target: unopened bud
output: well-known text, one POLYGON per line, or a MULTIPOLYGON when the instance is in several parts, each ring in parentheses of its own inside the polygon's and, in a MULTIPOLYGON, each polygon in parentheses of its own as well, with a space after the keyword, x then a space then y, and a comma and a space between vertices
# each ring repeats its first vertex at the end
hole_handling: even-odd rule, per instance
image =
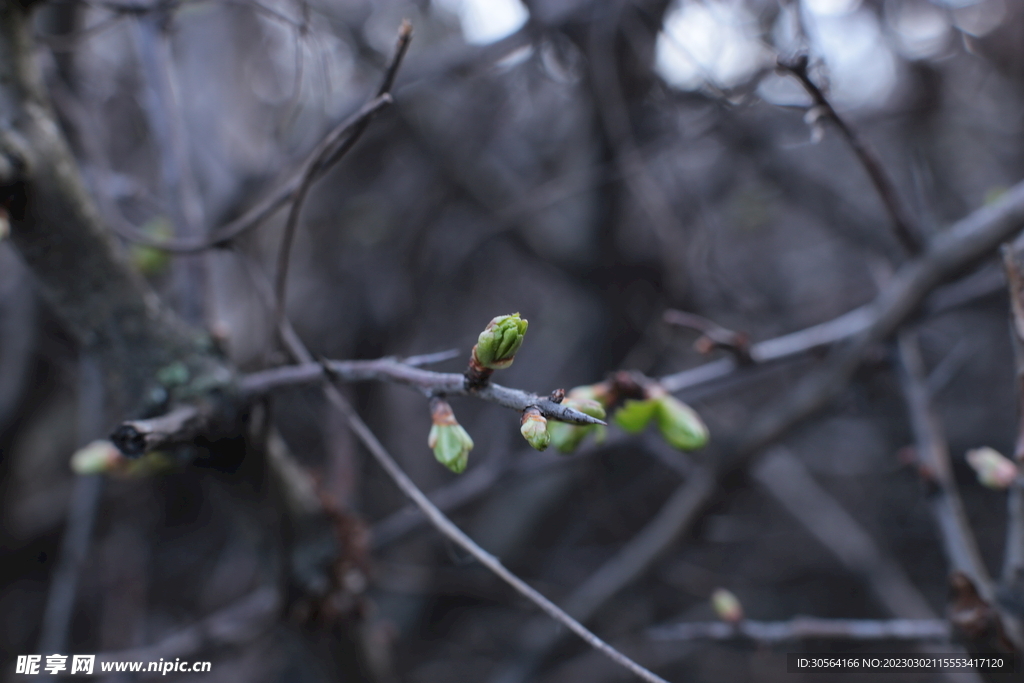
POLYGON ((966 459, 977 475, 978 480, 982 485, 992 489, 1003 490, 1007 488, 1015 481, 1019 472, 1017 467, 1014 463, 994 449, 987 447, 969 450, 966 455, 966 459))
MULTIPOLYGON (((607 382, 600 382, 595 384, 579 386, 574 388, 568 392, 567 398, 578 401, 585 400, 595 402, 605 408, 609 407, 613 401, 612 392, 607 382)), ((598 417, 603 418, 604 414, 598 417)))
POLYGON ((473 350, 473 356, 477 363, 484 368, 495 370, 508 368, 512 365, 515 355, 521 346, 528 326, 528 321, 520 318, 519 313, 495 317, 479 336, 478 341, 473 350))
POLYGON ((668 393, 656 399, 656 411, 655 415, 660 432, 667 442, 674 447, 681 450, 693 450, 701 448, 707 443, 709 436, 708 429, 697 413, 691 408, 668 393))
POLYGON ((546 449, 551 442, 551 437, 548 432, 548 421, 540 412, 537 408, 532 407, 527 409, 523 412, 520 432, 529 444, 538 451, 542 451, 546 449))
POLYGON ((711 602, 717 616, 722 620, 729 623, 735 624, 743 620, 744 616, 742 606, 737 597, 731 592, 723 588, 718 588, 712 593, 711 602))
MULTIPOLYGON (((577 425, 553 420, 548 423, 547 428, 551 443, 559 451, 566 454, 573 452, 588 435, 593 434, 596 441, 602 441, 606 433, 606 428, 601 425, 577 425)), ((607 416, 604 406, 598 401, 588 397, 586 392, 580 391, 583 387, 577 387, 569 392, 562 405, 576 410, 597 419, 603 419, 607 416)))
POLYGON ((474 445, 472 439, 466 431, 456 420, 449 404, 445 400, 435 398, 432 402, 432 419, 433 423, 428 438, 428 445, 433 451, 437 460, 455 473, 461 473, 465 470, 468 463, 468 454, 474 445))
POLYGON ((120 466, 127 460, 112 442, 105 440, 98 440, 92 442, 76 451, 72 456, 70 462, 70 467, 76 474, 83 475, 99 474, 112 472, 120 466))
MULTIPOLYGON (((166 270, 170 263, 170 256, 167 251, 146 245, 136 244, 130 250, 130 257, 134 266, 145 276, 154 276, 166 270)), ((151 220, 140 228, 141 233, 158 240, 167 240, 174 236, 173 226, 166 217, 160 216, 151 220)))

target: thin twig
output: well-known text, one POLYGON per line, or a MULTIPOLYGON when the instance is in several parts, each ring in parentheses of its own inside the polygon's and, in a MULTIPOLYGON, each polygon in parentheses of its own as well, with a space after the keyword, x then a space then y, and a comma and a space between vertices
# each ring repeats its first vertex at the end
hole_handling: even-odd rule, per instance
POLYGON ((332 403, 345 416, 354 432, 402 491, 418 506, 439 531, 470 554, 492 572, 562 625, 566 626, 592 647, 602 652, 616 663, 629 670, 642 679, 654 683, 667 683, 664 679, 636 663, 609 645, 556 605, 503 566, 500 560, 483 549, 464 533, 433 504, 402 470, 358 415, 342 397, 338 391, 330 397, 332 403))
POLYGON ((246 232, 256 227, 281 207, 293 199, 308 169, 323 153, 325 146, 332 145, 349 133, 361 122, 372 117, 382 109, 390 105, 393 99, 386 95, 371 100, 329 132, 302 164, 300 170, 289 175, 265 194, 262 200, 239 217, 214 230, 207 236, 199 240, 179 239, 165 240, 154 238, 127 224, 112 224, 111 226, 118 235, 134 243, 180 254, 197 253, 211 248, 224 246, 246 232))
POLYGON ((1022 647, 1022 637, 1018 623, 996 600, 995 586, 982 557, 961 500, 949 458, 948 447, 938 419, 931 404, 924 364, 915 332, 903 331, 899 338, 899 356, 901 367, 901 381, 915 435, 917 453, 922 470, 929 479, 926 483, 930 486, 929 503, 938 528, 951 572, 977 592, 979 600, 988 608, 993 609, 993 617, 1019 652, 1022 647))
MULTIPOLYGON (((751 357, 757 363, 779 360, 808 352, 812 349, 867 335, 877 342, 896 330, 892 322, 905 320, 922 304, 926 296, 946 280, 975 264, 1024 227, 1024 181, 1015 185, 995 203, 979 208, 939 235, 919 258, 904 265, 893 277, 889 285, 873 302, 821 324, 752 345, 751 357)), ((677 392, 695 385, 728 376, 737 369, 733 359, 721 359, 691 369, 663 377, 659 380, 668 391, 677 392)), ((935 308, 942 310, 963 303, 963 297, 953 296, 949 300, 936 298, 935 308)), ((984 287, 970 293, 972 297, 991 288, 986 282, 984 287)))
MULTIPOLYGON (((335 409, 344 417, 353 431, 396 484, 423 513, 435 528, 472 555, 486 567, 557 621, 563 624, 579 635, 583 640, 644 680, 654 683, 668 682, 644 668, 609 645, 567 614, 556 605, 504 567, 498 559, 480 547, 439 510, 403 471, 335 386, 328 380, 337 376, 333 364, 317 364, 321 374, 324 395, 335 409)), ((303 365, 313 365, 313 357, 285 316, 280 322, 279 334, 287 350, 297 362, 303 365)), ((267 304, 273 303, 269 287, 263 279, 254 277, 254 283, 267 304)), ((490 384, 486 389, 492 389, 496 385, 490 384)), ((548 400, 553 406, 561 407, 548 400)))
MULTIPOLYGON (((87 555, 104 480, 100 475, 75 476, 57 566, 52 577, 46 603, 38 650, 45 652, 65 652, 73 614, 80 572, 87 555)), ((83 445, 95 437, 103 424, 104 387, 102 373, 94 358, 83 354, 79 361, 78 418, 76 440, 83 445)))
POLYGON ((725 349, 733 355, 739 365, 748 365, 754 362, 751 356, 749 336, 745 333, 728 329, 711 320, 695 314, 673 309, 664 311, 663 318, 667 323, 699 331, 702 335, 693 346, 700 352, 706 354, 716 348, 725 349))
MULTIPOLYGON (((507 453, 491 454, 486 460, 463 475, 436 490, 430 492, 428 498, 442 511, 449 512, 476 499, 492 488, 510 468, 510 460, 507 453)), ((427 521, 420 508, 410 503, 377 523, 371 528, 372 548, 378 550, 402 538, 427 521)))
POLYGON ((845 121, 835 110, 821 89, 811 80, 808 70, 808 59, 806 55, 802 55, 792 62, 779 61, 779 67, 796 77, 811 96, 815 104, 838 128, 869 176, 885 207, 893 223, 896 235, 903 246, 912 255, 920 254, 924 247, 919 231, 902 204, 895 186, 877 155, 869 146, 845 121))
POLYGON ((100 653, 96 655, 98 661, 155 661, 161 658, 168 659, 192 657, 212 647, 247 643, 271 627, 278 618, 280 599, 278 591, 271 587, 262 587, 196 623, 172 634, 153 644, 128 650, 100 653))
POLYGON ((905 619, 932 619, 936 616, 927 601, 896 562, 885 554, 872 537, 841 504, 818 484, 798 459, 784 448, 777 447, 770 450, 753 469, 753 477, 825 547, 849 570, 862 575, 880 604, 893 616, 905 619))
MULTIPOLYGON (((353 147, 368 127, 371 117, 363 118, 351 128, 351 132, 342 140, 329 140, 328 144, 323 144, 321 153, 314 157, 306 169, 292 201, 279 250, 275 282, 275 329, 279 327, 279 322, 283 319, 287 289, 287 276, 291 250, 303 205, 306 197, 314 182, 332 166, 341 160, 353 147)), ((385 76, 375 98, 390 98, 390 89, 407 52, 412 36, 412 26, 407 20, 401 24, 393 58, 385 71, 385 76)))
POLYGON ((896 619, 886 620, 824 619, 812 617, 797 617, 791 620, 773 622, 746 620, 733 624, 722 622, 706 622, 682 623, 653 627, 647 632, 652 640, 671 641, 712 640, 724 641, 737 640, 751 640, 761 644, 771 645, 811 639, 838 641, 842 640, 865 641, 887 640, 898 641, 936 641, 949 642, 952 632, 949 622, 943 619, 896 619))
POLYGON ((990 602, 994 596, 994 585, 982 558, 965 512, 955 481, 944 434, 933 408, 927 386, 927 377, 916 334, 906 330, 899 336, 899 357, 901 369, 901 382, 915 436, 917 456, 923 471, 927 472, 934 489, 929 497, 933 514, 937 523, 951 570, 963 572, 977 586, 983 598, 990 602))
MULTIPOLYGON (((816 482, 803 463, 782 446, 770 450, 752 470, 754 478, 827 549, 851 572, 862 576, 881 606, 900 621, 932 621, 937 617, 926 599, 895 560, 889 556, 877 545, 872 537, 840 503, 816 482)), ((960 683, 969 683, 960 675, 944 675, 960 683)), ((949 622, 938 621, 945 625, 948 640, 949 622)), ((972 675, 973 682, 979 681, 978 675, 972 675)))
MULTIPOLYGON (((643 555, 634 555, 632 542, 609 560, 588 580, 587 599, 575 598, 574 604, 595 611, 608 599, 645 571, 691 523, 710 500, 718 482, 730 474, 747 467, 754 458, 789 430, 820 410, 843 391, 869 348, 888 337, 917 310, 927 295, 947 278, 989 253, 1024 224, 1024 183, 1018 183, 1006 201, 979 209, 936 238, 926 252, 903 266, 871 305, 847 315, 863 326, 826 367, 806 378, 776 404, 757 415, 748 428, 734 438, 733 445, 720 454, 707 482, 688 480, 679 487, 659 513, 637 536, 660 541, 648 547, 643 555), (856 320, 855 315, 865 315, 865 320, 856 320)), ((500 681, 519 681, 526 678, 539 659, 521 660, 495 678, 500 681)), ((554 641, 537 628, 528 626, 526 640, 542 656, 554 641)))
MULTIPOLYGON (((417 388, 426 395, 473 396, 520 412, 531 406, 539 408, 544 416, 576 424, 606 424, 602 421, 565 405, 553 402, 551 398, 491 383, 480 389, 465 388, 464 376, 460 373, 439 373, 410 366, 392 357, 363 361, 326 361, 332 374, 337 380, 352 381, 388 381, 417 388)), ((284 366, 250 374, 240 378, 239 388, 244 395, 253 396, 264 394, 281 387, 315 383, 322 380, 323 367, 317 363, 305 363, 298 365, 284 366)))
POLYGON ((187 404, 178 407, 168 413, 154 418, 126 421, 121 423, 111 435, 111 441, 126 455, 134 457, 175 444, 185 443, 208 431, 211 412, 192 405, 187 404))
MULTIPOLYGON (((202 207, 189 161, 187 131, 183 121, 175 80, 175 74, 168 30, 169 9, 159 6, 154 11, 135 18, 133 31, 143 78, 141 99, 151 137, 156 147, 162 200, 167 207, 175 235, 186 240, 199 238, 202 220, 202 207)), ((194 257, 176 260, 173 265, 174 286, 179 299, 177 310, 188 323, 197 324, 203 320, 205 304, 203 288, 207 275, 203 260, 194 257)))

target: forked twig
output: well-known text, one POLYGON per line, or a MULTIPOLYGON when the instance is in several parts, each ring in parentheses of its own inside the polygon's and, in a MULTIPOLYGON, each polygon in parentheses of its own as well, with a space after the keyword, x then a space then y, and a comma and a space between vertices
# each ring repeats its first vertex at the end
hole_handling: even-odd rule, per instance
POLYGON ((834 123, 848 143, 869 176, 884 205, 892 220, 896 235, 903 247, 912 255, 920 254, 924 247, 918 229, 901 203, 894 184, 877 155, 869 146, 838 114, 823 92, 811 79, 808 70, 808 56, 803 55, 792 61, 778 60, 779 67, 797 78, 808 93, 821 113, 834 123))
MULTIPOLYGON (((306 197, 314 182, 349 152, 368 127, 372 114, 361 118, 351 128, 346 137, 339 135, 335 138, 329 135, 319 147, 319 154, 314 154, 304 171, 292 201, 279 251, 275 281, 275 328, 280 327, 279 323, 283 319, 287 286, 287 276, 291 250, 298 224, 299 217, 306 197)), ((408 49, 412 35, 412 25, 406 20, 401 24, 394 54, 388 66, 382 83, 373 102, 380 101, 383 105, 391 102, 390 90, 408 49)))

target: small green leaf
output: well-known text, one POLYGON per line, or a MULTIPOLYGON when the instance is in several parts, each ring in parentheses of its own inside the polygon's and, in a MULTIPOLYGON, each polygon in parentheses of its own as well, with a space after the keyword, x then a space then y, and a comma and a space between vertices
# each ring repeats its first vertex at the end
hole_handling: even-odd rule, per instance
POLYGON ((697 413, 687 405, 670 395, 667 394, 656 399, 656 411, 655 415, 660 432, 667 442, 674 447, 681 450, 695 450, 703 447, 709 439, 708 429, 697 413))
POLYGON ((646 427, 654 416, 657 409, 657 403, 656 399, 634 400, 630 399, 625 401, 622 407, 615 413, 614 420, 622 429, 630 433, 638 433, 646 427))
POLYGON ((591 425, 575 425, 555 420, 551 420, 547 426, 547 431, 550 438, 550 444, 554 446, 558 451, 565 454, 572 453, 580 444, 595 426, 591 425))

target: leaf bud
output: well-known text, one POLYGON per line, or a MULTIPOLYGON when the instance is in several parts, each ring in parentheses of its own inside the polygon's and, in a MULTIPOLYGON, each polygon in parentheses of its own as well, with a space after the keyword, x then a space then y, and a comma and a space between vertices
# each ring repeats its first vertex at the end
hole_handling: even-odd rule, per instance
POLYGON ((434 398, 432 402, 432 426, 428 436, 428 445, 433 451, 437 460, 457 474, 461 473, 465 470, 468 463, 468 454, 474 445, 472 439, 466 431, 456 420, 449 404, 442 399, 434 398))
POLYGON ((473 357, 480 366, 491 370, 506 369, 512 365, 515 355, 521 346, 528 326, 528 321, 520 318, 519 313, 509 315, 499 316, 491 320, 483 332, 479 335, 477 344, 473 347, 473 357))
POLYGON ((997 451, 988 447, 984 447, 967 451, 966 458, 969 464, 975 470, 979 482, 985 487, 998 490, 1005 490, 1014 482, 1018 475, 1018 468, 1014 463, 997 451))
POLYGON ((551 442, 551 437, 548 432, 548 421, 540 412, 536 407, 530 407, 523 412, 520 431, 522 435, 531 446, 539 451, 545 450, 551 442))
POLYGON ((721 620, 731 624, 735 624, 743 620, 744 616, 742 606, 737 597, 731 592, 723 588, 716 588, 711 595, 711 603, 716 614, 721 620))

